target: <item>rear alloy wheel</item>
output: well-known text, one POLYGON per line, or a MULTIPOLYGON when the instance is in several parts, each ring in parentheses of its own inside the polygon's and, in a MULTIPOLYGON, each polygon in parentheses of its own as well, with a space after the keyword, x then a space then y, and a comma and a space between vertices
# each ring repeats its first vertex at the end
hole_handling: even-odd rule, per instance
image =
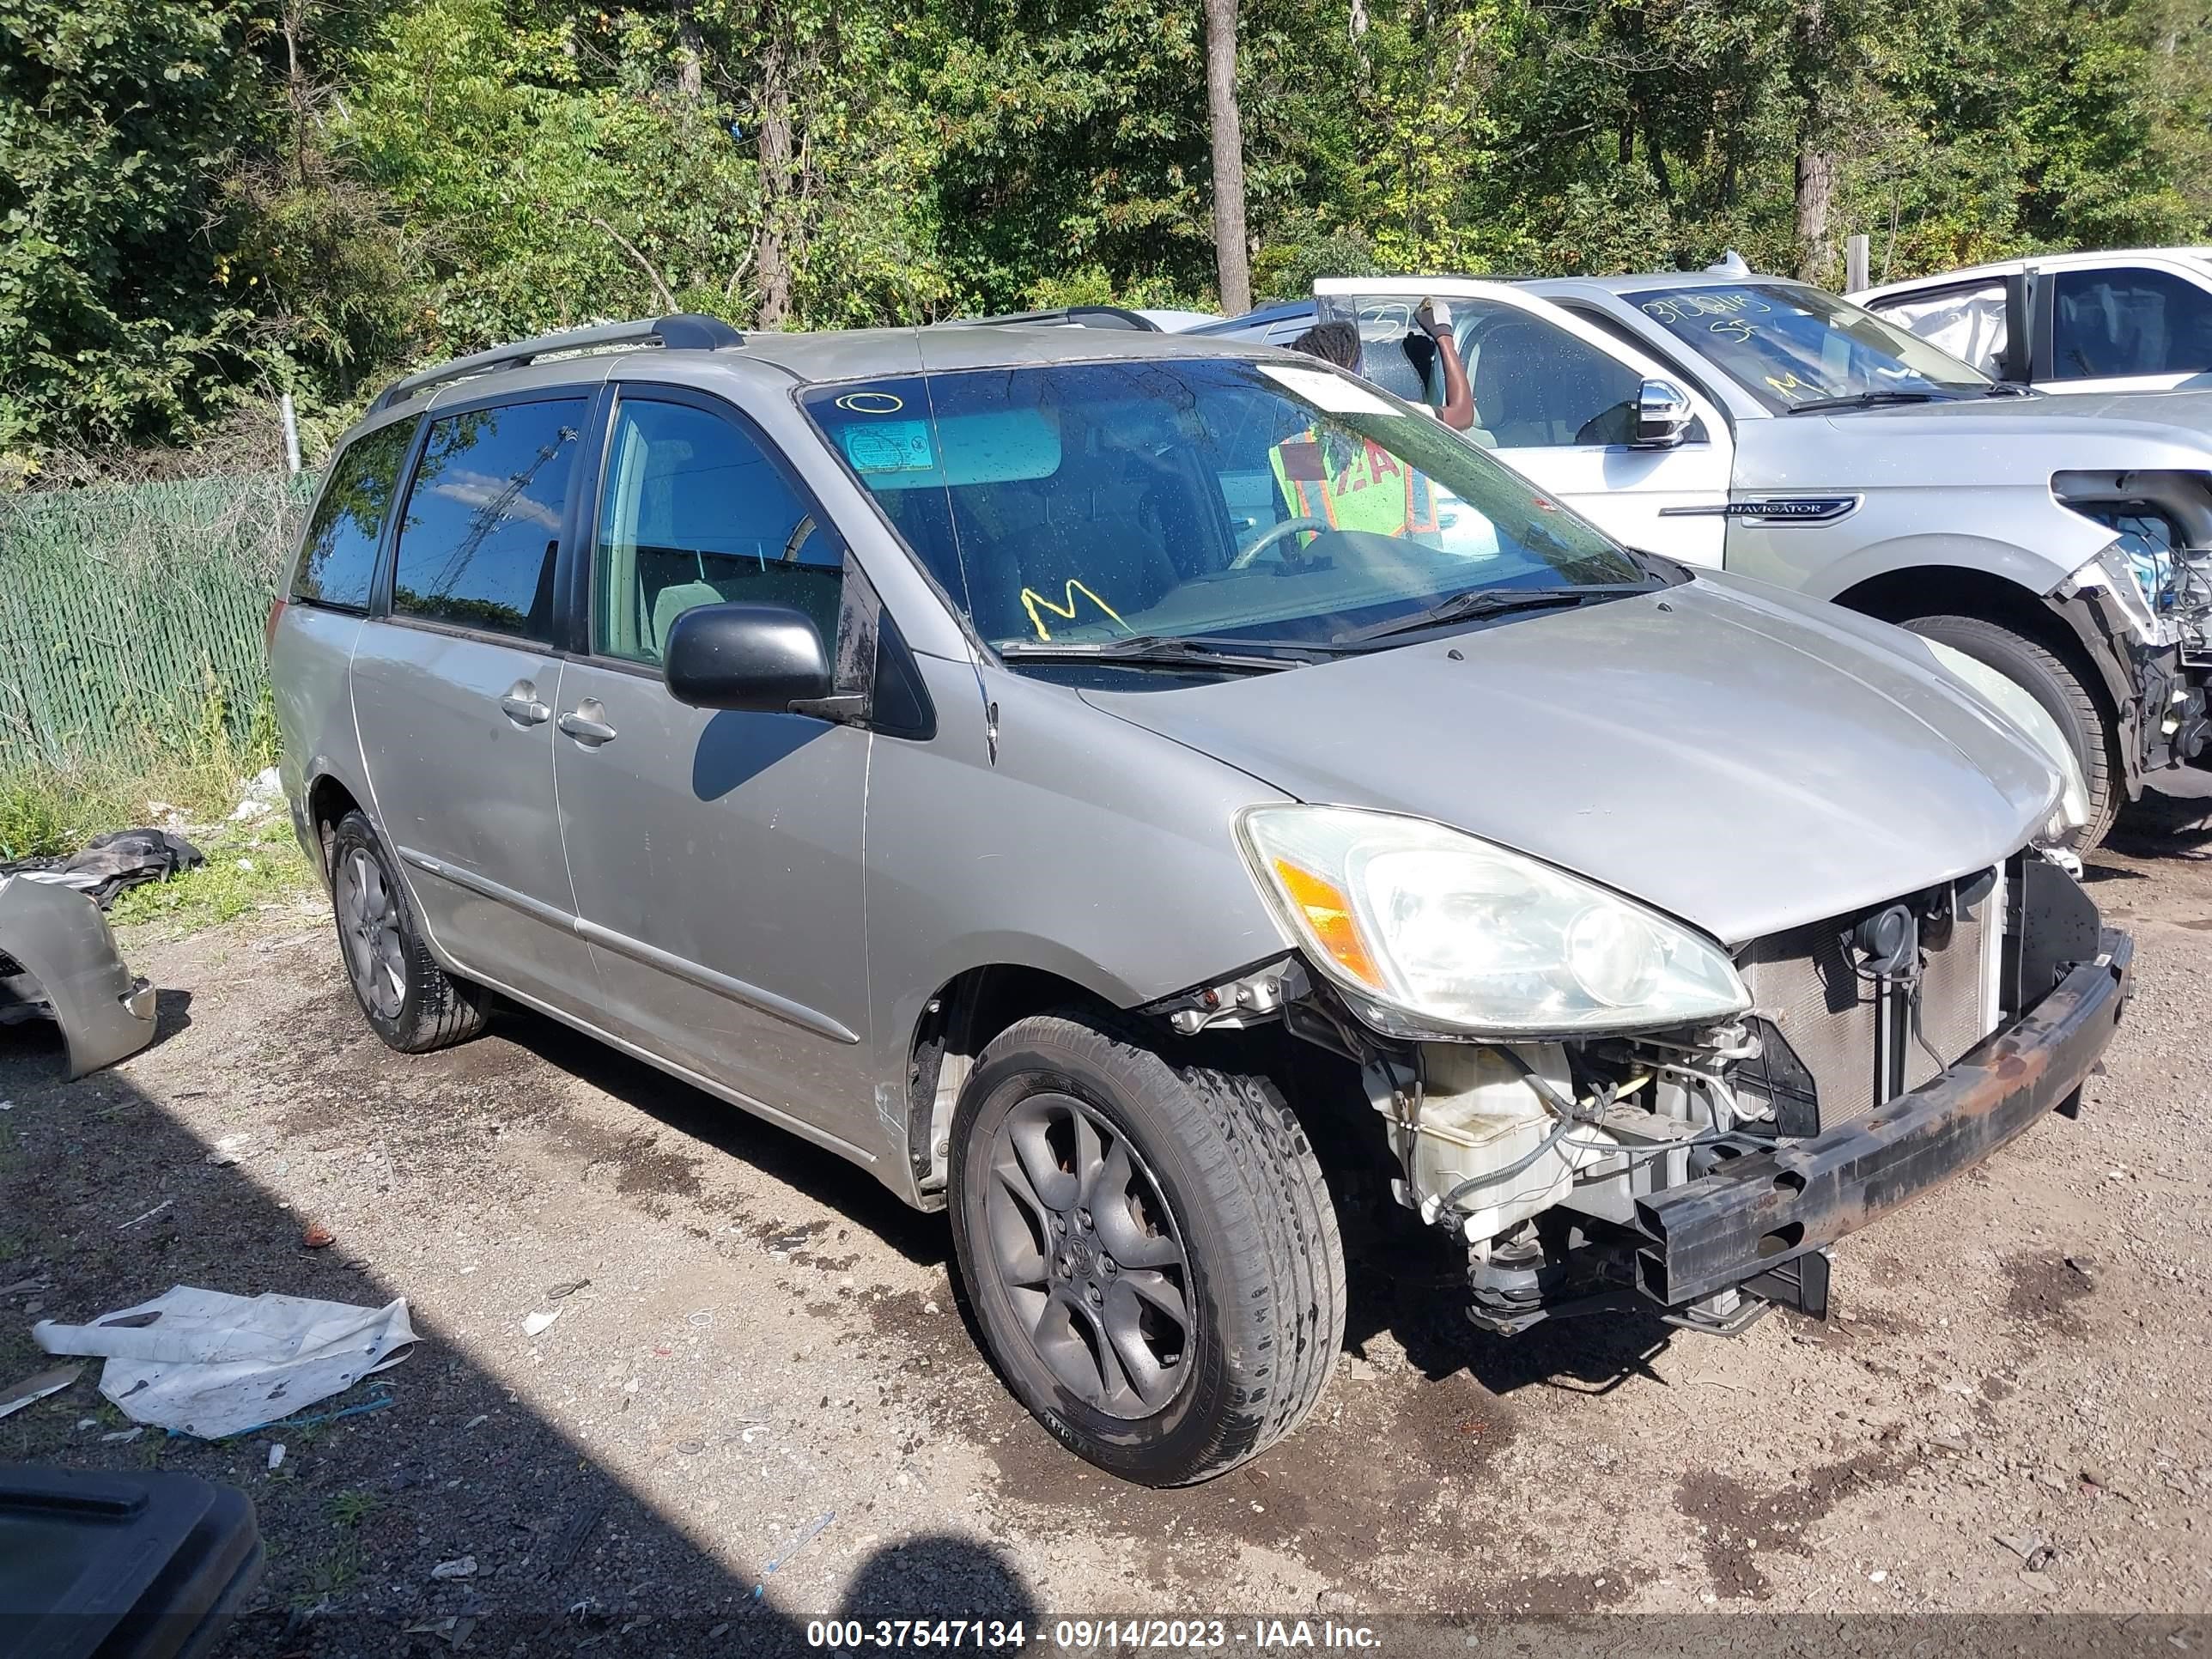
POLYGON ((1318 1401, 1342 1337, 1345 1276, 1336 1223, 1317 1164, 1291 1112, 1266 1079, 1171 1064, 1121 1024, 1073 1013, 1024 1019, 988 1045, 963 1091, 952 1132, 951 1221, 962 1278, 991 1357, 1022 1403, 1077 1454, 1122 1477, 1157 1486, 1201 1481, 1247 1461, 1297 1424, 1318 1401))
POLYGON ((2066 846, 2079 854, 2097 846, 2109 830, 2121 805, 2124 769, 2115 724, 2080 672, 2068 661, 2039 643, 1996 623, 1977 617, 1937 615, 1909 619, 1900 624, 1909 630, 1948 645, 1999 672, 2033 696, 2058 726, 2081 768, 2089 806, 2088 822, 2068 837, 2066 846))
POLYGON ((338 936, 349 982, 368 1024, 390 1047, 404 1053, 424 1053, 476 1036, 487 1024, 482 990, 448 975, 433 957, 415 925, 406 894, 365 814, 349 811, 334 830, 331 843, 332 901, 338 936))

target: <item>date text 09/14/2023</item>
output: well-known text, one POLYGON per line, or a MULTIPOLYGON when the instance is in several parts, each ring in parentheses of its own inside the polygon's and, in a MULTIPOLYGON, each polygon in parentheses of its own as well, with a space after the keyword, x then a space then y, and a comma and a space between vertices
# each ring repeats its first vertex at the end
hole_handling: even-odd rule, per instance
POLYGON ((1022 1621, 965 1619, 837 1620, 810 1621, 805 1629, 808 1646, 836 1651, 896 1649, 1020 1651, 1034 1644, 1070 1653, 1237 1649, 1258 1651, 1309 1650, 1373 1650, 1379 1645, 1379 1634, 1366 1626, 1297 1619, 1152 1619, 1062 1620, 1031 1630, 1022 1621))

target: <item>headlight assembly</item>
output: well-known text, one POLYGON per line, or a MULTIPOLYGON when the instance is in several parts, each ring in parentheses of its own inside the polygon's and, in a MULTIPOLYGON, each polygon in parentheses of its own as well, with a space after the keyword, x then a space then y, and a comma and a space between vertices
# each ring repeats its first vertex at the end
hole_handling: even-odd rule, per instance
POLYGON ((1729 958, 1715 945, 1662 915, 1546 864, 1425 819, 1344 807, 1291 805, 1249 808, 1238 819, 1238 837, 1256 881, 1290 938, 1348 995, 1361 1017, 1386 1034, 1528 1037, 1644 1030, 1724 1018, 1748 1008, 1751 1000, 1729 958))

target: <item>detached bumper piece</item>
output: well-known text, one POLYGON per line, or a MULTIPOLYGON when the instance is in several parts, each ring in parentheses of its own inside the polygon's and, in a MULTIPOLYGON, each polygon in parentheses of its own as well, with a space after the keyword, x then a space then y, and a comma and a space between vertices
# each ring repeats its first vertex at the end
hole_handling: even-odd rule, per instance
POLYGON ((118 952, 106 920, 91 897, 76 889, 18 875, 0 879, 0 1024, 17 1012, 46 1014, 58 1024, 67 1052, 67 1075, 73 1079, 122 1060, 149 1045, 155 1031, 155 997, 152 988, 132 975, 118 952))
POLYGON ((2112 1038, 2128 990, 2133 943, 2124 932, 2101 929, 2095 959, 2076 964, 2030 1012, 1972 1050, 1937 1078, 1881 1105, 1872 1114, 1802 1140, 1742 1152, 1700 1179, 1638 1200, 1637 1288, 1647 1297, 1670 1309, 1733 1287, 1782 1290, 1782 1281, 1825 1280, 1825 1262, 1806 1272, 1802 1258, 1865 1226, 1996 1152, 2052 1109, 2075 1109, 2077 1092, 2112 1038))

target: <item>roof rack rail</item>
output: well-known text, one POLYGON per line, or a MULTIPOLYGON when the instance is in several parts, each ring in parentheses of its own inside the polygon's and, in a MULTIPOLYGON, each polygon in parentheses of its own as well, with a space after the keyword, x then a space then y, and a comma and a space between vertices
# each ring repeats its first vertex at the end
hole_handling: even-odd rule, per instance
POLYGON ((370 414, 391 408, 434 387, 501 369, 522 366, 547 356, 656 342, 665 349, 710 350, 743 344, 744 336, 722 319, 699 314, 684 313, 556 332, 494 348, 408 375, 385 390, 368 405, 370 414))
POLYGON ((1023 325, 1076 326, 1133 331, 1160 332, 1158 325, 1133 310, 1114 305, 1080 305, 1011 313, 947 319, 943 325, 1023 325))

